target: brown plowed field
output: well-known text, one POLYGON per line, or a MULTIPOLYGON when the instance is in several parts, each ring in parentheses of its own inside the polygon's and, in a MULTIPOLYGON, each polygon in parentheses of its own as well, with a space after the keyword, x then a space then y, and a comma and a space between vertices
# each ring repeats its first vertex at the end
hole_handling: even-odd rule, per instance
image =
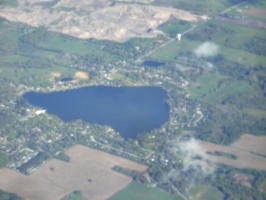
POLYGON ((265 23, 258 21, 243 19, 233 19, 222 17, 218 17, 217 19, 221 21, 237 24, 242 25, 244 25, 256 28, 266 28, 266 23, 265 23))
POLYGON ((261 9, 254 8, 252 8, 248 10, 245 10, 243 13, 248 15, 262 18, 266 18, 266 11, 261 9))
POLYGON ((198 141, 201 146, 209 152, 219 151, 231 154, 238 156, 236 160, 220 156, 217 156, 209 155, 209 158, 212 160, 239 168, 250 168, 258 170, 266 170, 266 158, 264 157, 263 156, 266 156, 266 136, 256 136, 245 134, 240 137, 241 138, 230 146, 226 146, 214 144, 209 142, 202 141, 198 141), (262 156, 258 156, 260 155, 264 155, 262 156))
POLYGON ((144 171, 147 167, 129 160, 103 152, 85 147, 78 144, 65 152, 71 159, 69 163, 54 159, 50 160, 34 172, 29 177, 14 171, 5 168, 0 170, 0 189, 9 192, 15 193, 25 199, 30 200, 58 200, 71 193, 75 190, 80 190, 86 199, 95 200, 101 200, 106 199, 129 184, 132 180, 131 178, 122 174, 115 172, 111 168, 116 165, 133 170, 144 171))

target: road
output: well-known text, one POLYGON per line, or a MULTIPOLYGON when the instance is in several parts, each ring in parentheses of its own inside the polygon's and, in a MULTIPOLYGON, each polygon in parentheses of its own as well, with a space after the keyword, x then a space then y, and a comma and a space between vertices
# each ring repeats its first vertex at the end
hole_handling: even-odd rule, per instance
MULTIPOLYGON (((156 47, 152 50, 146 54, 140 57, 137 61, 138 62, 139 62, 144 58, 148 56, 157 50, 172 42, 176 40, 176 38, 171 38, 161 31, 157 30, 160 34, 163 34, 166 38, 170 39, 168 41, 161 45, 156 47)), ((200 26, 207 22, 210 19, 206 19, 206 20, 197 25, 196 25, 191 28, 187 30, 180 34, 183 36, 188 33, 190 32, 199 26, 200 26)), ((248 0, 243 2, 242 2, 236 5, 230 7, 220 13, 221 14, 223 14, 230 11, 231 10, 240 6, 248 2, 248 0)))
POLYGON ((175 187, 169 179, 168 178, 168 183, 170 183, 172 187, 184 200, 189 200, 175 187))
POLYGON ((128 152, 115 148, 114 147, 103 144, 94 140, 95 141, 91 141, 94 142, 96 144, 100 145, 107 148, 112 149, 119 152, 127 154, 133 157, 135 157, 141 159, 142 159, 142 158, 138 156, 128 152))
POLYGON ((244 4, 248 2, 249 1, 246 1, 242 2, 227 9, 221 12, 220 14, 224 14, 224 13, 228 12, 233 9, 239 7, 239 6, 244 4))
MULTIPOLYGON (((152 50, 138 59, 137 61, 139 62, 140 61, 144 58, 148 56, 160 48, 161 48, 170 43, 176 40, 176 38, 171 38, 161 31, 159 31, 159 33, 164 35, 165 37, 169 39, 169 40, 161 45, 156 47, 152 50)), ((198 25, 196 25, 182 33, 181 34, 182 36, 193 30, 198 26, 202 24, 202 23, 198 25)))
POLYGON ((201 116, 197 119, 197 120, 193 122, 195 124, 201 120, 204 116, 200 110, 198 110, 195 112, 201 116))

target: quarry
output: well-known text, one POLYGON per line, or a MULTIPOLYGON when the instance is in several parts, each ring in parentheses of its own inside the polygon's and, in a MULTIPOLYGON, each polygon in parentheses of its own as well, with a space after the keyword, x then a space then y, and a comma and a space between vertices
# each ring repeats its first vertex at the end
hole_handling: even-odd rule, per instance
POLYGON ((130 1, 129 0, 116 3, 109 0, 90 0, 86 1, 82 0, 41 1, 31 0, 20 0, 16 6, 6 6, 1 11, 0 16, 9 20, 9 21, 20 22, 36 27, 41 26, 45 27, 50 31, 62 33, 76 38, 85 39, 91 38, 103 40, 107 39, 119 42, 122 42, 134 37, 140 37, 149 38, 154 37, 161 32, 156 31, 156 28, 162 24, 174 18, 186 21, 195 22, 206 19, 206 16, 201 16, 195 15, 183 10, 149 5, 152 1, 148 0, 130 1))

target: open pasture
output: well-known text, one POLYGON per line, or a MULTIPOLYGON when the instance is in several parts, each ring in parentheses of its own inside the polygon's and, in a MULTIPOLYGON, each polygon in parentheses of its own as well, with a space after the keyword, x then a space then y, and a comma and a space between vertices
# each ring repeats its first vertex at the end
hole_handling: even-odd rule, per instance
POLYGON ((258 29, 242 25, 234 24, 214 19, 213 19, 211 20, 210 20, 206 23, 196 29, 195 29, 194 33, 198 34, 202 34, 206 37, 210 36, 212 41, 217 43, 221 45, 225 44, 230 47, 235 48, 239 47, 241 45, 255 36, 260 37, 266 38, 264 29, 258 29))
POLYGON ((264 109, 260 109, 252 108, 246 107, 248 108, 244 108, 243 112, 244 110, 244 114, 245 113, 258 118, 266 118, 266 111, 264 107, 264 109))
POLYGON ((237 93, 241 93, 247 91, 249 87, 249 83, 246 81, 236 81, 231 83, 225 84, 227 85, 219 84, 224 80, 226 80, 226 76, 222 76, 217 72, 204 72, 198 79, 196 83, 192 84, 191 85, 188 89, 189 94, 191 99, 196 99, 201 98, 205 101, 208 102, 212 102, 221 100, 226 97, 237 93))
POLYGON ((218 85, 218 84, 220 80, 222 80, 223 77, 217 74, 205 72, 205 73, 200 76, 196 85, 198 85, 197 87, 193 86, 188 88, 188 90, 190 94, 190 98, 193 99, 201 98, 204 95, 206 95, 219 86, 218 85))
POLYGON ((163 31, 168 37, 170 37, 174 38, 179 33, 181 33, 191 28, 192 27, 192 23, 180 20, 174 19, 172 19, 159 27, 159 29, 163 31))
MULTIPOLYGON (((262 53, 264 46, 255 48, 253 42, 256 40, 255 36, 261 40, 266 40, 265 34, 263 29, 258 29, 242 25, 228 23, 217 20, 211 20, 206 23, 198 27, 192 31, 183 36, 180 42, 175 40, 158 49, 150 55, 150 59, 155 60, 167 62, 177 62, 185 65, 189 67, 191 61, 192 66, 196 64, 201 61, 205 59, 200 59, 197 61, 195 61, 195 57, 189 57, 194 54, 193 51, 198 48, 198 46, 207 41, 210 41, 220 46, 218 53, 222 55, 224 59, 229 61, 233 63, 238 63, 244 66, 249 67, 253 67, 259 65, 266 67, 265 62, 265 57, 262 55, 257 55, 262 53), (183 60, 184 55, 190 61, 183 63, 183 60), (248 45, 253 45, 252 48, 248 48, 248 45)), ((214 61, 212 64, 217 67, 219 67, 214 61)), ((200 63, 197 64, 201 67, 200 63)))
POLYGON ((125 159, 120 157, 96 150, 85 147, 80 145, 76 145, 65 152, 70 158, 70 162, 68 163, 54 159, 47 162, 29 176, 26 176, 17 172, 4 168, 0 170, 0 189, 6 191, 14 193, 28 200, 52 200, 50 199, 58 200, 62 198, 76 190, 81 191, 84 198, 92 200, 99 200, 106 199, 129 184, 133 180, 129 177, 114 171, 111 168, 116 165, 129 169, 134 170, 142 171, 146 170, 146 166, 125 159))
POLYGON ((248 89, 249 83, 246 81, 237 81, 237 82, 230 84, 226 86, 217 88, 216 90, 212 92, 207 95, 203 99, 208 102, 212 102, 214 101, 221 100, 226 97, 232 95, 246 91, 248 89))
POLYGON ((205 199, 219 200, 223 199, 223 194, 217 189, 213 187, 200 185, 196 185, 191 187, 190 187, 188 191, 186 192, 185 196, 186 196, 188 200, 207 200, 205 199))
POLYGON ((123 189, 115 194, 109 198, 107 199, 110 200, 149 200, 147 199, 156 200, 183 200, 183 198, 177 195, 171 195, 165 191, 162 190, 158 188, 149 187, 144 185, 142 185, 136 182, 133 182, 127 186, 123 189))
POLYGON ((168 61, 174 61, 178 60, 178 57, 180 53, 185 53, 189 52, 192 53, 192 51, 198 47, 201 43, 200 41, 191 41, 184 38, 183 37, 179 43, 177 40, 175 40, 162 47, 158 49, 150 55, 150 59, 153 60, 170 62, 168 61))
POLYGON ((245 134, 241 136, 239 140, 234 143, 230 146, 225 146, 203 141, 198 141, 200 145, 204 148, 209 152, 213 152, 218 151, 228 153, 237 156, 237 159, 235 160, 228 158, 220 156, 209 155, 209 158, 214 161, 217 161, 224 164, 230 165, 237 168, 250 168, 258 170, 266 170, 266 158, 264 157, 265 154, 266 156, 266 136, 255 136, 247 134, 245 134), (264 156, 258 156, 262 155, 264 156))
MULTIPOLYGON (((207 41, 210 41, 220 46, 219 54, 223 55, 226 60, 233 62, 239 63, 247 67, 252 67, 257 65, 261 65, 265 67, 265 57, 263 57, 264 53, 264 42, 266 38, 264 29, 254 28, 247 26, 238 24, 234 24, 223 21, 212 19, 183 36, 182 41, 182 47, 178 48, 183 50, 175 50, 176 53, 175 56, 179 53, 188 52, 192 53, 195 48, 192 44, 200 44, 207 41), (184 44, 183 43, 184 39, 187 39, 189 45, 185 45, 184 50, 183 48, 184 44), (191 48, 186 48, 187 46, 191 48)), ((166 49, 171 45, 169 44, 164 47, 166 49)))

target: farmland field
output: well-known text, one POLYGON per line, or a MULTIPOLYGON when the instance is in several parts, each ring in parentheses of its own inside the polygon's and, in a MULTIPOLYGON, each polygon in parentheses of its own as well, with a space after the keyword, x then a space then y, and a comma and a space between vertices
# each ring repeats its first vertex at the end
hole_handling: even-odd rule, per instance
POLYGON ((186 195, 188 199, 189 200, 205 200, 209 199, 214 200, 219 200, 223 199, 223 194, 217 189, 213 187, 208 186, 196 185, 198 186, 193 186, 190 188, 189 189, 186 195))
POLYGON ((237 168, 250 168, 258 170, 266 170, 266 158, 264 157, 266 153, 266 145, 265 147, 266 140, 266 136, 256 136, 245 134, 241 136, 239 140, 234 143, 230 146, 225 146, 214 144, 209 142, 199 141, 199 144, 205 149, 209 152, 213 152, 218 151, 228 153, 237 156, 237 159, 234 160, 232 159, 220 156, 209 155, 210 159, 214 161, 217 161, 224 164, 230 165, 237 168))
POLYGON ((145 171, 146 166, 130 161, 120 157, 96 150, 91 149, 80 145, 76 145, 65 152, 70 158, 70 162, 68 163, 54 159, 47 162, 29 176, 26 176, 17 172, 4 168, 0 170, 0 174, 1 178, 0 183, 0 189, 6 191, 14 193, 26 199, 34 200, 33 199, 43 200, 60 199, 76 190, 81 191, 82 195, 85 199, 96 200, 106 199, 129 184, 133 180, 129 177, 114 171, 111 168, 116 165, 132 170, 145 171))
POLYGON ((174 36, 175 38, 178 33, 181 33, 187 30, 192 27, 192 24, 188 22, 183 21, 174 19, 175 20, 172 20, 164 24, 159 27, 167 36, 173 38, 174 36))
POLYGON ((199 41, 192 41, 186 40, 185 38, 180 40, 182 41, 180 42, 178 42, 175 40, 172 42, 159 49, 150 55, 150 59, 152 60, 165 61, 174 61, 175 59, 179 54, 180 53, 193 52, 191 51, 195 49, 202 43, 199 41))
POLYGON ((244 113, 246 113, 255 117, 262 118, 266 118, 266 110, 264 109, 247 108, 245 108, 244 111, 244 113))
POLYGON ((68 195, 61 200, 85 200, 82 195, 82 193, 78 191, 74 191, 74 192, 69 195, 68 195))
POLYGON ((141 185, 141 184, 134 182, 133 182, 127 186, 127 187, 107 199, 110 200, 146 200, 150 199, 155 200, 181 200, 184 199, 179 196, 175 195, 171 195, 164 191, 160 189, 141 185))
POLYGON ((190 98, 194 99, 202 97, 202 95, 206 95, 210 92, 217 87, 218 87, 219 80, 223 79, 221 78, 223 77, 212 73, 210 73, 206 72, 199 77, 198 82, 199 87, 189 87, 188 90, 190 94, 190 98))
POLYGON ((222 99, 224 97, 238 93, 244 92, 248 87, 248 82, 242 81, 237 81, 237 82, 224 87, 219 88, 214 92, 208 95, 204 98, 203 99, 208 102, 213 102, 215 100, 222 99))

